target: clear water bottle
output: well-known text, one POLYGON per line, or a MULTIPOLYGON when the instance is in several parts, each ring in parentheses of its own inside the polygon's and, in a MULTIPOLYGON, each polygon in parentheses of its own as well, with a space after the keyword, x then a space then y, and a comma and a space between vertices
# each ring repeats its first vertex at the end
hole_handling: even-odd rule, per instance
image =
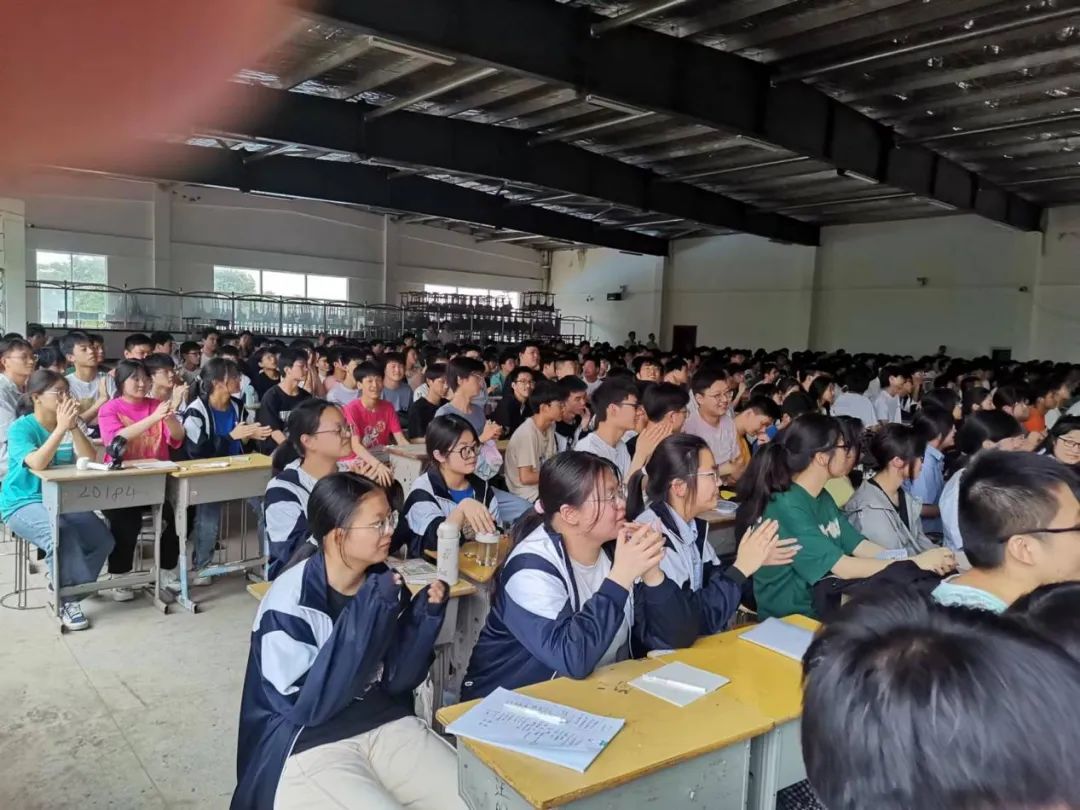
POLYGON ((437 577, 452 586, 459 580, 459 561, 460 527, 445 520, 437 529, 437 577))

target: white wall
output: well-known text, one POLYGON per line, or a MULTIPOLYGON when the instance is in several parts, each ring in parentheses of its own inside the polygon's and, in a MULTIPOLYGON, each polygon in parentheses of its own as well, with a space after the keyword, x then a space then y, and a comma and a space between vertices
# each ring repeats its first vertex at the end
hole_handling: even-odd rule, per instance
POLYGON ((808 345, 814 276, 815 248, 777 243, 753 235, 727 235, 708 239, 680 240, 674 243, 666 274, 663 295, 663 347, 671 346, 673 325, 698 325, 697 345, 805 349, 808 345))
POLYGON ((592 340, 621 344, 632 329, 643 342, 649 332, 660 335, 665 259, 661 257, 634 255, 610 249, 592 249, 588 250, 560 251, 553 254, 549 289, 556 294, 556 306, 566 316, 592 317, 592 340), (607 301, 608 292, 616 292, 626 286, 622 301, 607 301))
POLYGON ((1080 238, 1080 205, 1048 210, 1040 274, 1033 298, 1031 334, 1031 354, 1035 357, 1075 362, 1080 362, 1080 238))
MULTIPOLYGON (((512 245, 479 243, 465 235, 419 225, 400 226, 383 217, 334 204, 273 198, 231 191, 178 185, 165 188, 148 182, 56 172, 39 174, 0 188, 0 195, 25 203, 26 237, 26 278, 34 278, 37 249, 107 255, 109 284, 118 287, 159 287, 183 291, 212 290, 214 264, 348 277, 350 299, 355 302, 398 304, 400 292, 431 283, 524 291, 544 288, 548 280, 540 252, 512 245)), ((22 315, 9 307, 9 328, 21 328, 22 315)), ((24 296, 9 285, 9 295, 24 296)))
POLYGON ((1018 360, 1029 356, 1032 301, 1040 264, 1041 234, 1016 232, 975 216, 951 216, 939 218, 824 228, 818 255, 810 347, 823 350, 843 349, 919 355, 933 353, 941 343, 954 355, 982 355, 997 347, 1009 347, 1018 360), (920 286, 917 277, 926 277, 926 286, 920 286))

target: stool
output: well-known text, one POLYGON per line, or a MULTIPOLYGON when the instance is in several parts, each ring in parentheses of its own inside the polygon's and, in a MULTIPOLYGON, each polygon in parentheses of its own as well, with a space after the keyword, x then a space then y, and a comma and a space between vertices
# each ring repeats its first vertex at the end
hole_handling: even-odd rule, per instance
POLYGON ((31 591, 45 590, 44 586, 29 587, 28 582, 31 571, 36 570, 36 566, 32 569, 32 550, 38 551, 37 547, 11 532, 11 536, 15 544, 15 589, 0 597, 0 606, 9 609, 23 611, 43 608, 47 605, 28 605, 27 594, 31 591), (7 604, 14 596, 15 604, 7 604))

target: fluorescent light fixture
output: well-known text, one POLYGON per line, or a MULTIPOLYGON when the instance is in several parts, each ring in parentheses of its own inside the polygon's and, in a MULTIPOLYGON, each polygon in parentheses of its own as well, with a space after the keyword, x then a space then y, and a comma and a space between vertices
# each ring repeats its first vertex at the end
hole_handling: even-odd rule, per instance
POLYGON ((876 179, 867 175, 848 169, 837 169, 837 177, 856 180, 867 184, 878 185, 879 181, 876 179))
POLYGON ((457 60, 449 56, 374 36, 370 38, 370 46, 383 50, 428 61, 433 63, 447 66, 456 64, 457 60))
POLYGON ((584 99, 586 103, 623 113, 630 115, 643 115, 646 111, 641 108, 608 99, 598 95, 592 94, 587 94, 584 99))

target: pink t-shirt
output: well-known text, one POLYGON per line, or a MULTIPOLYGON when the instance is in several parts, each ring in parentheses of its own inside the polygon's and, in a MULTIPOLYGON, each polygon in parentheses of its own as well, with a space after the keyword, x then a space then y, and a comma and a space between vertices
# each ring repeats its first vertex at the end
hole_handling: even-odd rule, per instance
POLYGON ((706 442, 715 459, 717 465, 722 465, 739 457, 740 453, 737 440, 737 436, 733 419, 728 415, 722 416, 716 428, 710 425, 698 414, 693 414, 686 420, 682 432, 700 437, 706 442))
POLYGON ((401 432, 400 422, 392 405, 384 400, 378 400, 373 411, 365 407, 359 398, 345 405, 344 416, 353 428, 354 436, 359 438, 364 447, 369 448, 387 446, 393 441, 394 434, 401 432))
MULTIPOLYGON (((106 447, 121 430, 150 416, 160 404, 159 400, 147 398, 137 403, 130 403, 120 397, 107 401, 99 410, 98 419, 102 441, 106 447)), ((173 440, 169 434, 163 420, 128 443, 123 456, 128 460, 146 459, 169 460, 169 448, 180 448, 183 437, 173 440)))

